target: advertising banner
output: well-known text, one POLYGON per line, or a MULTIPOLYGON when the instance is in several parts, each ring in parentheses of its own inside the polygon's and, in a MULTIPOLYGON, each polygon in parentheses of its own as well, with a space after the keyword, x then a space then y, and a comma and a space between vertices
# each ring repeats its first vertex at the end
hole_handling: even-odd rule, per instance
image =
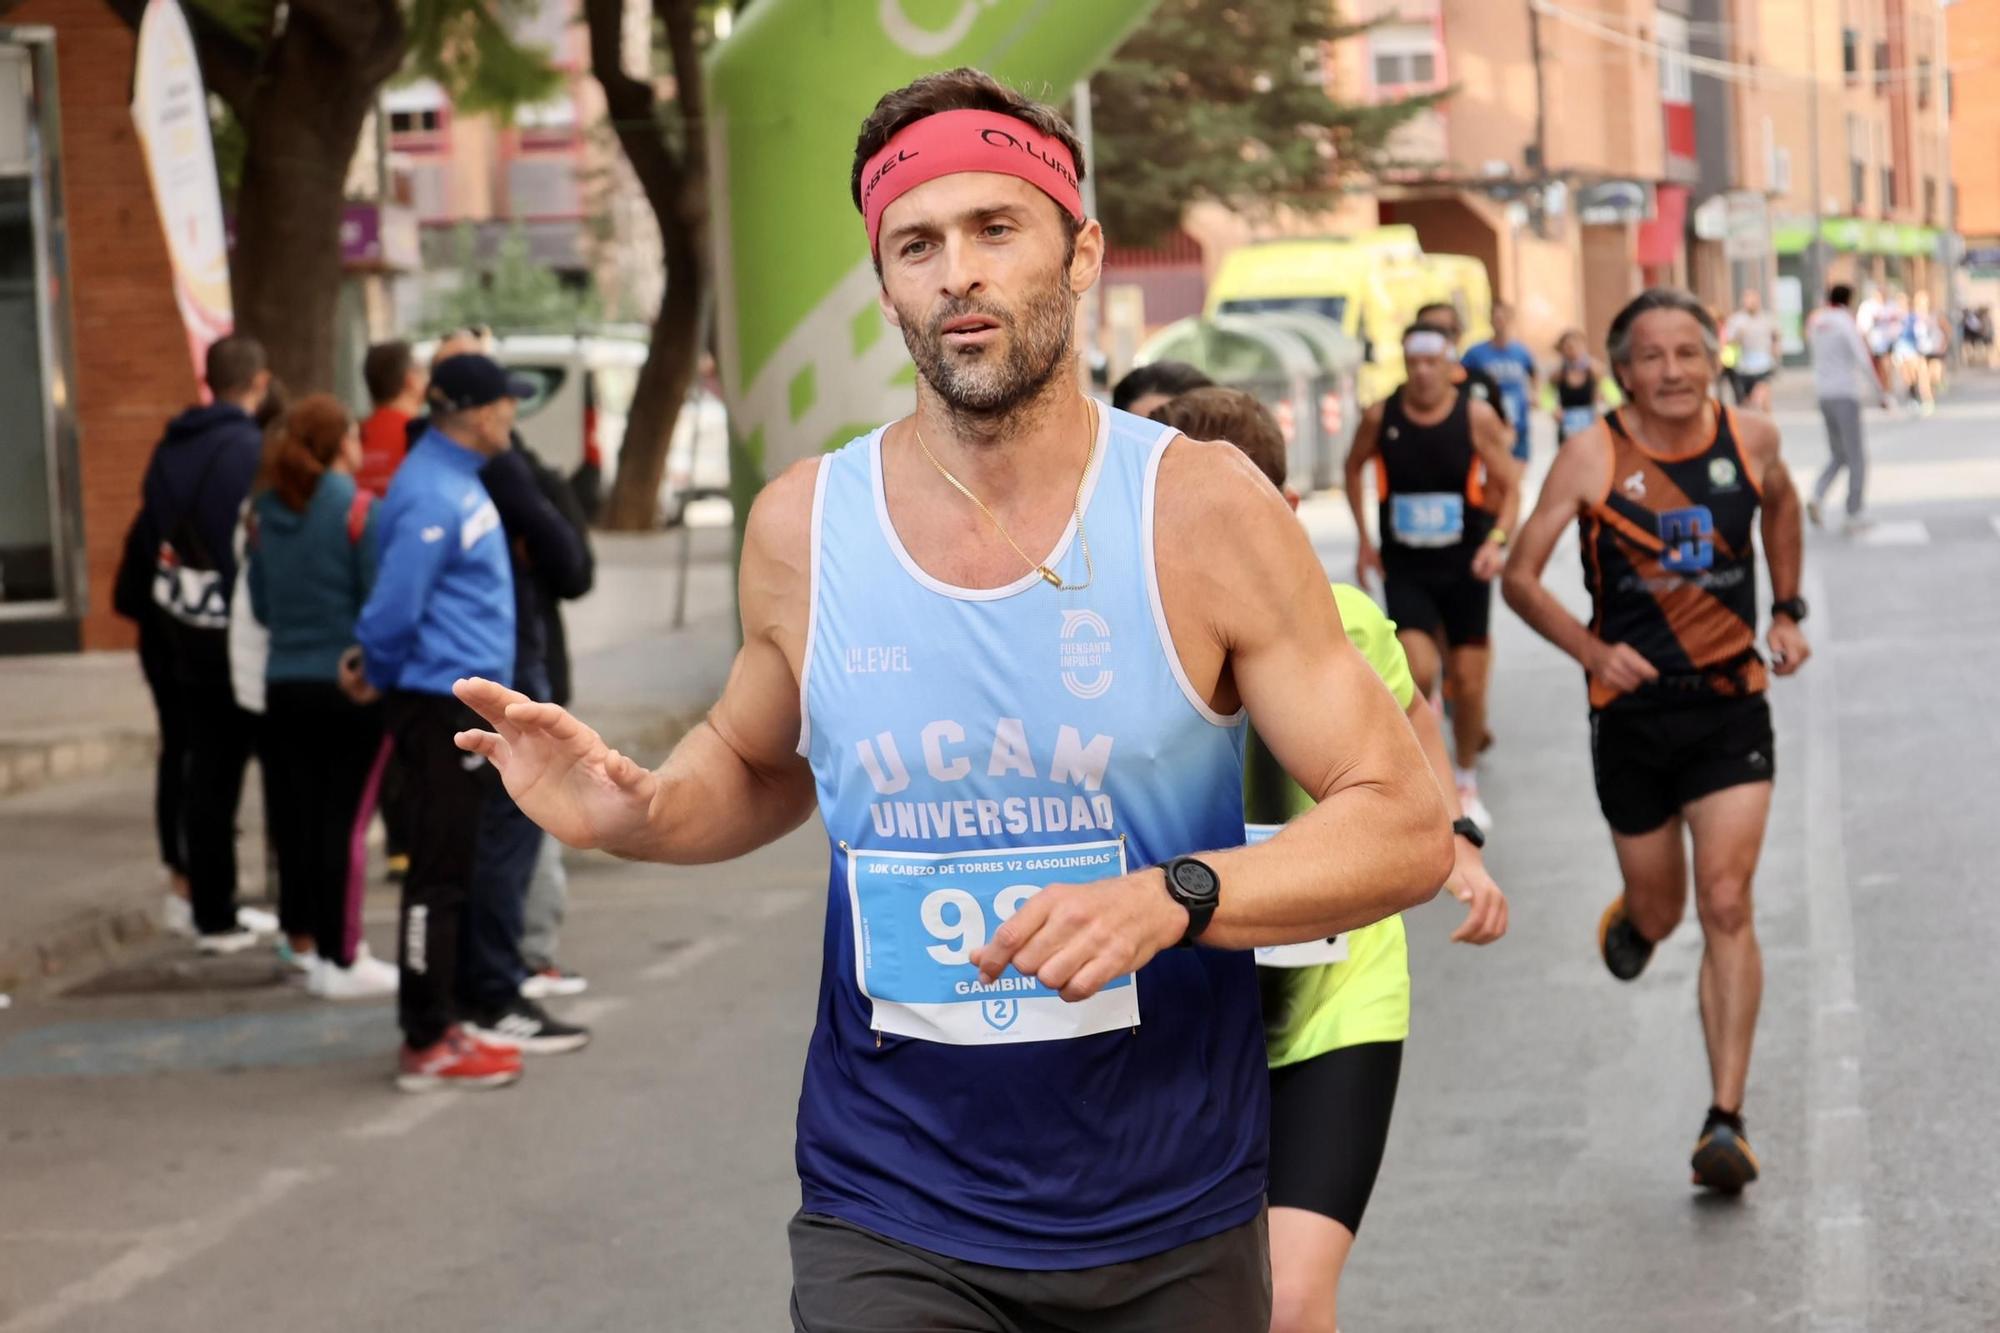
POLYGON ((205 92, 192 36, 177 0, 149 0, 138 33, 132 114, 149 175, 153 197, 169 252, 177 304, 184 322, 197 381, 201 381, 207 348, 234 329, 227 244, 205 92))

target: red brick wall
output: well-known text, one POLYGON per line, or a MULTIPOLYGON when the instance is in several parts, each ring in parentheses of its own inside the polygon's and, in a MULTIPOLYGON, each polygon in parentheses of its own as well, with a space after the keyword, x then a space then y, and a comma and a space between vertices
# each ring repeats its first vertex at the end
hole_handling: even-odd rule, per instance
POLYGON ((195 399, 198 391, 172 289, 171 271, 129 109, 135 40, 103 0, 26 0, 6 21, 54 28, 71 275, 84 532, 88 565, 88 610, 81 626, 85 648, 116 648, 133 642, 131 626, 111 613, 111 587, 124 533, 137 505, 144 468, 166 419, 195 399))

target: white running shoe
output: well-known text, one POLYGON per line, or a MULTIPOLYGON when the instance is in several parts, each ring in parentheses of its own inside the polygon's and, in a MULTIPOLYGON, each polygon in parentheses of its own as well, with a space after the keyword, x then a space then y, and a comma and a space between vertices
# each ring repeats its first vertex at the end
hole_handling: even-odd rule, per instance
POLYGON ((239 928, 233 930, 196 936, 196 948, 204 955, 228 955, 238 953, 256 946, 261 938, 253 931, 239 928))
POLYGON ((582 994, 588 989, 588 981, 581 973, 552 964, 546 968, 531 974, 522 982, 518 992, 525 998, 537 1000, 554 997, 564 997, 582 994))
POLYGON ((368 954, 365 950, 358 951, 350 967, 342 968, 327 959, 318 959, 307 983, 309 993, 319 998, 334 1000, 369 999, 395 995, 399 990, 400 976, 397 968, 368 954))
POLYGON ((319 965, 321 959, 316 950, 310 949, 303 951, 295 950, 287 939, 280 938, 276 945, 276 952, 281 963, 287 970, 309 978, 319 965))
POLYGON ((279 931, 280 925, 279 919, 275 914, 258 908, 247 906, 238 906, 236 918, 238 928, 264 936, 276 935, 279 931))
POLYGON ((160 912, 160 926, 165 933, 193 937, 195 930, 191 904, 189 900, 169 891, 163 897, 160 912))
POLYGON ((1457 793, 1462 810, 1465 816, 1478 826, 1484 835, 1491 836, 1493 825, 1492 816, 1481 800, 1476 784, 1458 785, 1457 793))

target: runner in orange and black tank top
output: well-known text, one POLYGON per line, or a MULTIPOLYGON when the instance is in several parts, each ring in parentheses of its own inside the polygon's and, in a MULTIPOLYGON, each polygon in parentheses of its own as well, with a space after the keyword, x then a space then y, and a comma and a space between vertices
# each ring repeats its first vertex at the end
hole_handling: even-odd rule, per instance
POLYGON ((1403 410, 1401 386, 1385 400, 1377 456, 1378 527, 1385 571, 1392 577, 1399 574, 1461 576, 1469 571, 1471 560, 1494 526, 1494 515, 1485 506, 1482 468, 1475 450, 1469 412, 1470 394, 1460 385, 1448 415, 1431 425, 1414 424, 1403 410))
POLYGON ((1592 631, 1606 643, 1628 643, 1660 671, 1660 681, 1624 696, 1592 678, 1589 702, 1594 709, 1687 703, 1703 697, 1734 698, 1762 692, 1767 684, 1764 663, 1756 649, 1757 603, 1754 533, 1761 501, 1760 479, 1738 445, 1733 411, 1717 404, 1715 435, 1707 448, 1686 458, 1668 459, 1652 452, 1630 434, 1620 411, 1606 415, 1613 450, 1610 480, 1604 495, 1579 521, 1584 574, 1593 602, 1592 631))

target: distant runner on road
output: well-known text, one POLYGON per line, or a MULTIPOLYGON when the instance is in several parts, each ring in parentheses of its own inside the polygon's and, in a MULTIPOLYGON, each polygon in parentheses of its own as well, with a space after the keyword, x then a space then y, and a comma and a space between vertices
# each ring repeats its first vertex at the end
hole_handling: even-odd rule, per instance
POLYGON ((823 978, 799 1105, 797 1154, 804 1204, 790 1224, 795 1329, 1258 1331, 1271 1313, 1265 1204, 1269 1096, 1252 948, 1327 938, 1429 899, 1453 869, 1449 818, 1411 730, 1344 634, 1313 549, 1278 495, 1233 448, 1096 405, 1080 391, 1074 340, 1078 299, 1098 280, 1105 239, 1081 206, 1079 141, 1057 114, 968 69, 889 92, 862 125, 850 180, 880 272, 882 313, 901 331, 918 370, 915 413, 787 470, 761 493, 749 517, 740 578, 743 644, 719 703, 657 772, 640 768, 563 710, 480 680, 458 687, 494 730, 464 732, 460 744, 490 759, 523 809, 567 844, 678 864, 729 860, 821 816, 831 841, 823 978), (1267 843, 1244 847, 1241 750, 1248 721, 1319 803, 1267 843))
POLYGON ((1408 381, 1363 415, 1345 463, 1345 486, 1359 536, 1356 581, 1365 587, 1371 574, 1382 578, 1387 615, 1394 621, 1419 692, 1432 696, 1442 681, 1448 686, 1456 758, 1455 785, 1463 811, 1490 835, 1493 822, 1477 791, 1477 756, 1488 742, 1486 700, 1491 668, 1490 633, 1492 582, 1502 568, 1505 543, 1520 503, 1519 470, 1502 417, 1454 379, 1457 367, 1445 334, 1420 324, 1407 330, 1402 344, 1408 381), (1370 539, 1363 475, 1373 463, 1378 535, 1370 539))
POLYGON ((1803 559, 1801 509, 1770 418, 1724 409, 1708 393, 1719 364, 1720 335, 1709 313, 1686 292, 1653 288, 1618 312, 1607 339, 1610 360, 1629 403, 1564 447, 1506 564, 1505 599, 1530 625, 1585 667, 1591 711, 1593 765, 1600 806, 1611 828, 1624 888, 1600 921, 1599 948, 1613 976, 1632 981, 1684 915, 1690 858, 1704 942, 1698 997, 1714 1087, 1692 1161, 1696 1183, 1727 1193, 1739 1190, 1759 1174, 1741 1113, 1764 976, 1752 912, 1752 886, 1770 807, 1775 754, 1765 693, 1766 666, 1758 651, 1754 533, 1761 532, 1774 593, 1768 642, 1777 674, 1796 673, 1810 652, 1800 626, 1808 610, 1798 593, 1803 559), (1589 626, 1578 622, 1539 581, 1552 550, 1569 524, 1578 521, 1593 612, 1589 626))

